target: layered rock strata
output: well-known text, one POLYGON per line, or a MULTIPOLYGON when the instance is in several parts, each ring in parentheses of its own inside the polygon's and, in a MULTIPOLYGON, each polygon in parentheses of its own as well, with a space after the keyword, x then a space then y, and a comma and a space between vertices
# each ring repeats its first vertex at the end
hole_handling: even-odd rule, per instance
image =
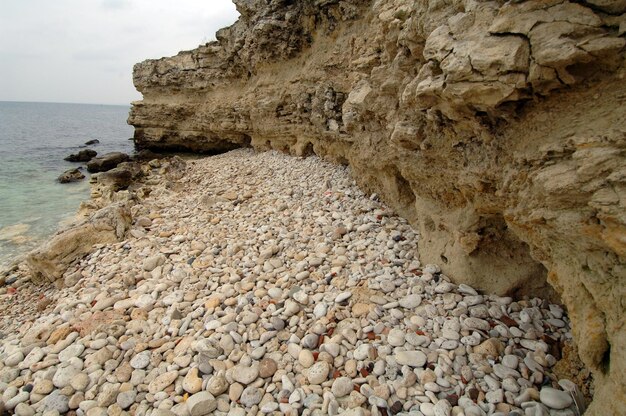
POLYGON ((235 0, 242 17, 233 26, 218 31, 216 41, 173 57, 142 62, 134 68, 134 83, 145 99, 135 103, 129 120, 136 128, 135 139, 139 147, 216 152, 249 145, 259 149, 276 149, 299 155, 314 153, 351 165, 362 188, 378 194, 418 228, 422 237, 419 247, 421 261, 440 264, 444 272, 456 279, 495 294, 548 294, 547 278, 568 308, 580 356, 596 377, 596 397, 588 414, 610 414, 625 397, 626 338, 624 327, 626 259, 626 141, 624 44, 626 2, 593 0, 573 2, 558 0, 502 2, 474 1, 273 1, 235 0))

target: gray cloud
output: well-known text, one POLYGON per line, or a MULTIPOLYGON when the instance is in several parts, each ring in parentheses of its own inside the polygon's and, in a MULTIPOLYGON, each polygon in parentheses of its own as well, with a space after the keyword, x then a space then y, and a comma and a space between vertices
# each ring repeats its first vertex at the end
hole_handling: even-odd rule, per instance
POLYGON ((175 4, 170 0, 103 0, 97 3, 80 0, 31 0, 27 1, 0 1, 0 100, 105 103, 123 104, 141 98, 132 85, 132 65, 149 58, 174 55, 181 50, 189 50, 214 37, 215 31, 237 19, 238 14, 230 0, 189 0, 175 4))
POLYGON ((131 7, 131 2, 127 0, 103 0, 101 4, 101 7, 105 9, 110 9, 114 10, 121 9, 125 9, 131 7))

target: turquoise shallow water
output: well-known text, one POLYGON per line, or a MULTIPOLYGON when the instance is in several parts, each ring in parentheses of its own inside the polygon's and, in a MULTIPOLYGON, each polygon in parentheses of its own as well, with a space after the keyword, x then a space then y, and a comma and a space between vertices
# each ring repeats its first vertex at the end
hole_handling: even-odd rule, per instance
POLYGON ((64 171, 85 164, 65 162, 63 158, 80 150, 86 141, 97 138, 101 143, 89 147, 101 154, 113 151, 133 152, 133 143, 128 140, 132 135, 132 127, 126 124, 129 106, 41 103, 0 102, 0 266, 10 263, 18 256, 28 251, 57 230, 60 222, 74 214, 82 201, 89 197, 88 177, 81 182, 72 184, 59 184, 55 179, 64 171))

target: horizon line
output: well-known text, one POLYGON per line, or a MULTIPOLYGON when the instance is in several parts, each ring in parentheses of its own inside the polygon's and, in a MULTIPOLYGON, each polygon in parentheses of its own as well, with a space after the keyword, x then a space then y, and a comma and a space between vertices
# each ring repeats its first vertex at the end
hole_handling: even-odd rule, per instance
POLYGON ((95 105, 118 106, 126 106, 130 107, 132 102, 133 101, 123 104, 98 103, 88 102, 73 102, 65 101, 67 102, 61 101, 47 101, 15 100, 8 100, 0 99, 0 102, 13 103, 23 103, 46 104, 62 104, 85 105, 95 105))

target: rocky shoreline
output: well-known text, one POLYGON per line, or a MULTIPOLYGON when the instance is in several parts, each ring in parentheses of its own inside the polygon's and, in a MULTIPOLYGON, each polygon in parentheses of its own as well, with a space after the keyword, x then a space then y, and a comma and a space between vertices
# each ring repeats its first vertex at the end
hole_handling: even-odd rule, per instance
POLYGON ((94 226, 93 217, 114 206, 130 214, 121 228, 110 225, 93 230, 115 234, 79 260, 59 259, 59 274, 42 272, 37 286, 31 280, 32 272, 24 263, 3 277, 0 292, 2 346, 0 350, 0 402, 7 411, 22 415, 208 415, 284 414, 321 415, 576 415, 584 413, 584 402, 575 383, 560 378, 555 369, 562 347, 572 339, 569 319, 561 307, 536 298, 523 300, 483 294, 466 285, 456 285, 434 265, 422 265, 417 258, 418 235, 410 225, 373 196, 364 195, 356 186, 347 167, 334 166, 315 157, 295 158, 275 152, 256 153, 250 149, 241 149, 217 156, 185 162, 177 158, 142 163, 135 176, 142 179, 122 189, 104 181, 94 184, 92 200, 83 205, 83 219, 76 227, 94 226))

